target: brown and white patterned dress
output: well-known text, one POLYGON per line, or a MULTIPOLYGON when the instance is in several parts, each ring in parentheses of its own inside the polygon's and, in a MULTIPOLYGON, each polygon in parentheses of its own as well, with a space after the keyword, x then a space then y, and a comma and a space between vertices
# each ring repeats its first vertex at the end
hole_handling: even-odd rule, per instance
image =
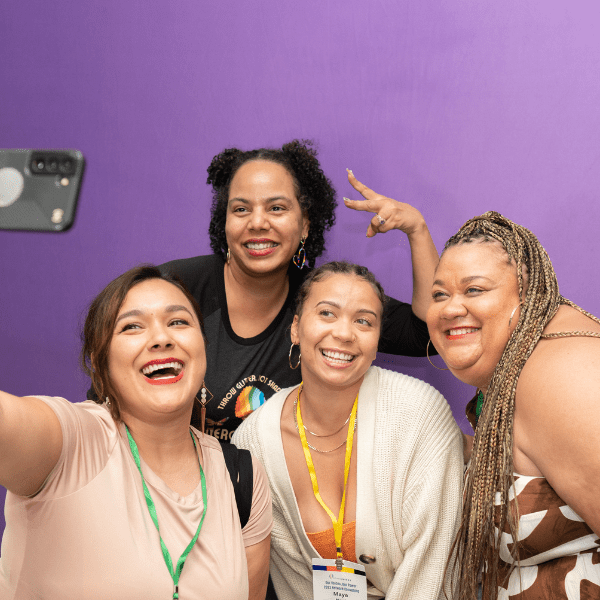
MULTIPOLYGON (((520 563, 512 572, 509 579, 505 581, 512 562, 511 553, 515 544, 507 525, 501 536, 499 581, 498 600, 600 600, 600 539, 586 524, 556 493, 544 477, 515 475, 515 482, 509 493, 511 509, 516 496, 518 502, 519 520, 518 540, 520 563)), ((496 494, 495 523, 498 528, 500 494, 496 494)))
MULTIPOLYGON (((500 551, 498 600, 600 600, 600 539, 591 529, 557 494, 545 478, 515 474, 515 482, 509 493, 511 510, 515 509, 515 496, 518 502, 519 520, 519 547, 520 567, 516 566, 506 581, 512 562, 511 553, 514 547, 514 542, 507 525, 502 533, 500 551)), ((466 415, 475 430, 475 407, 477 395, 466 406, 466 415)), ((496 494, 495 525, 498 533, 500 494, 496 494)))

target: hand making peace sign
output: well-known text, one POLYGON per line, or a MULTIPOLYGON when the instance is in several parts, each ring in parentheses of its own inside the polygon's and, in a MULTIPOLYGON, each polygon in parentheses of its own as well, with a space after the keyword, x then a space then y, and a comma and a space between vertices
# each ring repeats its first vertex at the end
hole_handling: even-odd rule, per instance
POLYGON ((384 233, 393 229, 398 229, 410 236, 423 226, 425 222, 423 215, 411 205, 391 199, 375 192, 357 180, 351 170, 347 169, 349 182, 366 200, 351 200, 344 197, 344 204, 354 210, 371 212, 376 214, 372 218, 366 233, 367 237, 372 237, 379 233, 384 233))

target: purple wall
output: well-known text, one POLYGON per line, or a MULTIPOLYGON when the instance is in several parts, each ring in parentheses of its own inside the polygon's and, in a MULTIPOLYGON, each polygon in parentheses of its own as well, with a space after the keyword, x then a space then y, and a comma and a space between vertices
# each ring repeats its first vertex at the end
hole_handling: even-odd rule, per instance
MULTIPOLYGON (((0 231, 0 388, 18 395, 47 394, 82 400, 88 384, 77 368, 78 324, 88 302, 111 278, 141 261, 157 262, 209 252, 207 234, 210 198, 204 172, 212 156, 226 146, 278 145, 295 137, 312 137, 319 143, 321 163, 341 194, 356 197, 345 179, 345 166, 374 189, 417 206, 425 214, 438 247, 468 218, 493 208, 536 232, 553 258, 563 294, 600 315, 600 282, 594 265, 600 249, 597 202, 600 185, 600 41, 596 28, 600 11, 595 1, 570 0, 419 2, 335 0, 291 4, 270 0, 260 2, 66 1, 58 4, 33 0, 5 6, 0 23, 0 147, 70 147, 82 149, 89 162, 74 230, 60 235, 0 231)), ((395 232, 366 241, 366 217, 341 206, 326 258, 345 258, 371 266, 391 295, 410 300, 410 262, 406 238, 395 232)), ((445 393, 463 427, 462 409, 472 390, 420 360, 379 358, 379 363, 430 381, 445 393)))

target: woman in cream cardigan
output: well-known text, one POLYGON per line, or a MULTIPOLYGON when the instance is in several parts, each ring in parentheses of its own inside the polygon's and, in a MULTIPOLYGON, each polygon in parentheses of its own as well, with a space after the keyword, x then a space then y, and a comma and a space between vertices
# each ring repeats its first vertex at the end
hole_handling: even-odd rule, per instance
POLYGON ((314 270, 300 289, 291 335, 290 365, 301 365, 302 385, 282 390, 244 422, 234 436, 234 444, 248 449, 264 464, 273 494, 273 523, 270 572, 279 600, 313 597, 313 558, 339 559, 365 565, 369 598, 428 600, 442 598, 445 567, 460 517, 463 463, 461 434, 443 397, 428 384, 408 376, 370 366, 376 355, 385 297, 380 285, 366 268, 334 261, 314 270), (311 464, 322 502, 318 500, 310 475, 311 464), (338 511, 344 502, 343 515, 338 511))

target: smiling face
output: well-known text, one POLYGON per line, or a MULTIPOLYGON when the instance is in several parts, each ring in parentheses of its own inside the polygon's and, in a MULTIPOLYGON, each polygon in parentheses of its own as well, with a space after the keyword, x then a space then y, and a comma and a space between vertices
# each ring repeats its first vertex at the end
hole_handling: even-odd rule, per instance
POLYGON ((281 270, 286 270, 300 243, 301 238, 307 236, 309 225, 307 219, 303 215, 297 198, 293 180, 289 172, 279 164, 264 160, 248 161, 238 169, 230 184, 225 231, 231 258, 230 263, 231 268, 240 269, 249 274, 266 274, 281 270))
POLYGON ((195 395, 200 387, 206 370, 206 360, 203 336, 193 308, 183 293, 171 283, 158 279, 148 279, 131 288, 119 310, 108 354, 108 369, 111 382, 117 394, 120 412, 126 422, 128 416, 149 422, 164 415, 191 411, 195 395))
POLYGON ((382 304, 372 285, 357 275, 333 274, 313 283, 303 305, 300 317, 296 314, 291 331, 292 342, 300 346, 302 376, 305 384, 313 383, 325 388, 340 390, 360 384, 366 372, 375 358, 379 340, 382 314, 382 304))
POLYGON ((514 262, 508 262, 508 256, 499 243, 473 241, 452 246, 444 252, 437 268, 432 291, 433 299, 427 314, 427 322, 432 342, 453 374, 461 381, 485 390, 520 315, 518 307, 511 320, 512 311, 520 305, 517 274, 514 262))

